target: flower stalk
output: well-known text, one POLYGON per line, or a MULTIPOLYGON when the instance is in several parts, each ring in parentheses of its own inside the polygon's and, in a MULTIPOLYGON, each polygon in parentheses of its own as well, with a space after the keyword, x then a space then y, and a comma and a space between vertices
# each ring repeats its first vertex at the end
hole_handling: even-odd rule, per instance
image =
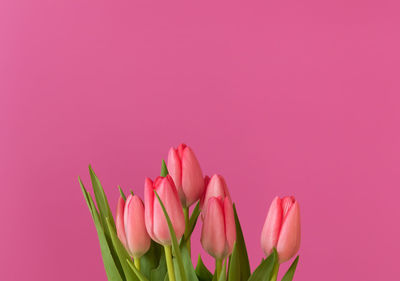
POLYGON ((134 264, 137 270, 140 271, 140 258, 136 258, 135 256, 134 260, 134 264))
POLYGON ((170 245, 164 245, 165 257, 166 257, 167 269, 168 273, 169 281, 175 281, 175 276, 173 264, 172 257, 172 250, 170 245))

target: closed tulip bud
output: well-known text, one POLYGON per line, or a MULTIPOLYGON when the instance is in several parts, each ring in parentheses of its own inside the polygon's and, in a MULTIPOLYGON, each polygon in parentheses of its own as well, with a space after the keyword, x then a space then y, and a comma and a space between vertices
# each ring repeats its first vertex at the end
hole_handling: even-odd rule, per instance
POLYGON ((189 207, 194 203, 199 200, 204 191, 204 181, 201 169, 198 161, 196 157, 191 148, 184 144, 180 144, 177 149, 173 148, 169 149, 168 160, 168 169, 169 173, 174 181, 181 202, 184 207, 189 207))
POLYGON ((236 239, 236 230, 233 209, 231 200, 227 196, 223 199, 220 197, 210 197, 206 206, 207 210, 203 222, 201 237, 201 243, 204 249, 212 256, 217 259, 223 259, 232 253, 234 243, 236 239))
POLYGON ((117 234, 122 243, 125 247, 131 256, 135 258, 139 258, 149 250, 151 241, 149 236, 146 230, 144 218, 144 206, 142 200, 138 196, 134 195, 129 195, 126 202, 126 204, 121 196, 118 202, 117 208, 116 223, 117 234))
POLYGON ((164 205, 171 220, 174 231, 178 240, 182 237, 185 229, 185 220, 180 200, 172 178, 168 175, 165 177, 157 177, 153 183, 149 178, 146 178, 144 195, 145 201, 145 222, 147 230, 151 238, 158 243, 164 245, 171 245, 171 238, 166 218, 159 202, 154 192, 155 189, 164 205))
POLYGON ((228 197, 230 200, 230 195, 228 190, 227 185, 223 177, 220 175, 214 174, 211 178, 207 177, 206 176, 205 181, 207 184, 206 189, 201 200, 200 204, 200 208, 206 210, 207 210, 206 205, 210 197, 219 197, 223 198, 228 197))
POLYGON ((285 197, 282 199, 276 197, 271 204, 261 235, 261 246, 267 256, 272 252, 274 247, 276 248, 279 258, 279 262, 282 263, 290 259, 298 252, 300 245, 300 238, 301 234, 300 227, 300 213, 299 206, 294 197, 285 197))

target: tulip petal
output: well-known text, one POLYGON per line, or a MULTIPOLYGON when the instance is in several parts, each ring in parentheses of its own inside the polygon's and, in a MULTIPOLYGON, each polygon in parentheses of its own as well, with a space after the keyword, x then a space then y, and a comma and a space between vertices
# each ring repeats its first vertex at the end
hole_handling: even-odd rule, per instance
POLYGON ((293 205, 295 201, 294 197, 292 196, 288 196, 283 198, 282 199, 282 208, 283 212, 282 217, 283 215, 283 221, 284 219, 288 213, 290 209, 293 205))
POLYGON ((173 178, 175 185, 179 193, 183 193, 182 194, 180 194, 180 198, 182 199, 181 195, 183 196, 184 196, 182 188, 182 166, 181 159, 178 155, 178 151, 171 147, 168 154, 168 161, 167 159, 168 165, 167 163, 169 175, 173 178))
POLYGON ((276 197, 271 204, 268 213, 262 230, 261 239, 261 246, 263 250, 267 256, 271 254, 273 249, 277 245, 278 241, 279 235, 282 219, 282 214, 281 199, 278 197, 276 197))
POLYGON ((230 198, 230 195, 228 190, 227 185, 223 177, 217 174, 212 176, 206 188, 204 197, 200 205, 201 208, 207 210, 206 204, 210 197, 220 197, 224 198, 226 197, 230 198))
POLYGON ((226 246, 224 214, 222 203, 219 199, 215 197, 211 197, 207 204, 207 210, 206 215, 204 219, 201 236, 201 243, 204 249, 211 255, 216 258, 224 258, 226 250, 226 246))
MULTIPOLYGON (((185 229, 185 222, 181 204, 176 190, 173 184, 172 178, 168 176, 162 180, 159 185, 155 187, 158 194, 165 207, 168 214, 171 219, 172 224, 178 240, 182 237, 185 229)), ((157 199, 154 202, 154 220, 153 224, 154 228, 154 232, 156 235, 156 241, 164 245, 171 245, 171 239, 168 227, 168 225, 161 206, 157 199)))
POLYGON ((225 228, 227 244, 227 251, 226 255, 230 255, 232 252, 233 248, 236 238, 236 228, 233 209, 232 203, 228 197, 225 197, 224 204, 225 227, 225 228))
POLYGON ((153 229, 154 229, 153 224, 154 216, 154 212, 153 205, 154 199, 153 182, 148 178, 146 178, 145 181, 144 193, 145 209, 145 223, 147 231, 151 238, 156 241, 153 229))
POLYGON ((277 245, 277 249, 280 263, 284 262, 288 260, 292 257, 298 252, 300 245, 301 232, 300 223, 300 208, 296 200, 288 212, 286 217, 283 221, 279 236, 279 240, 277 245))
POLYGON ((204 191, 205 186, 204 185, 204 180, 200 165, 195 155, 192 150, 187 146, 182 153, 182 186, 186 201, 184 206, 190 206, 200 198, 204 191))
POLYGON ((125 247, 126 249, 127 245, 126 236, 125 232, 124 221, 124 214, 125 200, 120 196, 117 204, 116 219, 115 221, 117 233, 118 237, 122 243, 125 247))
POLYGON ((148 234, 145 226, 144 215, 144 207, 143 203, 139 197, 135 195, 129 195, 125 207, 125 212, 124 221, 126 233, 126 237, 129 251, 132 257, 140 257, 147 252, 150 246, 150 238, 148 234))

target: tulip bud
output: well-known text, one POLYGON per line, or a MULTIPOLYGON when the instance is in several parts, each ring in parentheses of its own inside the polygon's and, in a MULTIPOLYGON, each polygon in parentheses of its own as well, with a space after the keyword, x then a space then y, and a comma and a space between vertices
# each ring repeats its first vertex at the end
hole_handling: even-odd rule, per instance
POLYGON ((142 200, 138 196, 134 195, 129 195, 126 202, 126 204, 121 196, 118 202, 117 208, 116 223, 117 234, 122 243, 125 247, 131 256, 135 258, 139 258, 149 250, 150 246, 150 238, 146 230, 144 219, 144 206, 142 200))
POLYGON ((209 198, 214 197, 219 197, 223 198, 228 197, 230 200, 230 195, 228 190, 227 185, 223 177, 220 175, 215 174, 210 178, 206 177, 205 180, 206 184, 208 182, 207 186, 202 199, 201 198, 200 207, 202 209, 207 210, 206 205, 209 198))
POLYGON ((290 259, 298 252, 300 245, 300 212, 298 203, 293 196, 291 197, 285 197, 282 199, 276 197, 271 204, 261 235, 261 246, 267 256, 272 252, 274 247, 276 248, 279 258, 279 262, 282 263, 290 259))
POLYGON ((154 193, 155 189, 164 205, 171 220, 174 231, 178 240, 182 237, 185 229, 185 220, 180 200, 172 178, 168 175, 165 177, 157 177, 153 183, 149 178, 146 178, 144 195, 145 201, 145 222, 147 230, 151 238, 158 243, 164 245, 171 245, 171 238, 166 218, 159 202, 154 193))
POLYGON ((228 196, 223 199, 220 197, 210 197, 206 206, 207 210, 203 222, 201 237, 201 243, 204 249, 213 257, 219 259, 223 259, 232 253, 233 248, 236 237, 236 232, 234 216, 232 204, 228 196))
POLYGON ((196 157, 191 148, 184 144, 180 144, 177 149, 170 148, 168 156, 168 169, 169 173, 174 181, 181 202, 184 207, 189 207, 198 200, 199 200, 204 191, 204 181, 201 169, 198 161, 196 157))

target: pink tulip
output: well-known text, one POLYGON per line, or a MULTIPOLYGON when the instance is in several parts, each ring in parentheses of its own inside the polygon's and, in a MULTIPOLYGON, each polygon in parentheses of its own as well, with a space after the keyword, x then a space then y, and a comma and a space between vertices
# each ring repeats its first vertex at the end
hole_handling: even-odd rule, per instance
POLYGON ((230 200, 230 195, 228 190, 227 185, 223 177, 220 175, 215 174, 210 179, 207 177, 205 178, 205 182, 208 183, 202 199, 201 198, 200 207, 202 209, 207 210, 206 205, 208 201, 211 197, 219 197, 223 198, 228 197, 230 200))
POLYGON ((129 195, 125 203, 122 197, 120 197, 117 205, 116 224, 117 234, 122 243, 128 251, 131 256, 136 258, 140 257, 148 251, 150 247, 150 238, 146 230, 144 218, 144 206, 142 200, 138 196, 134 195, 129 195))
POLYGON ((145 201, 145 221, 147 230, 151 238, 158 243, 164 245, 171 245, 171 239, 167 222, 161 206, 154 192, 156 190, 161 200, 162 201, 171 220, 174 231, 178 240, 182 237, 185 229, 185 220, 180 200, 172 178, 168 175, 165 177, 157 177, 153 183, 149 178, 146 178, 144 195, 145 201))
POLYGON ((227 197, 223 199, 220 197, 212 197, 208 199, 207 207, 203 223, 201 237, 201 243, 204 249, 212 256, 218 259, 222 259, 231 254, 236 237, 236 230, 233 209, 231 200, 227 197))
POLYGON ((189 207, 198 200, 199 200, 204 191, 204 181, 201 169, 198 161, 196 157, 191 148, 184 144, 180 144, 177 149, 171 147, 169 151, 168 158, 168 169, 169 173, 173 179, 179 195, 181 202, 184 207, 189 207))
POLYGON ((261 239, 261 245, 266 255, 269 255, 275 246, 278 253, 280 264, 290 259, 298 252, 300 245, 300 212, 298 203, 293 196, 291 197, 285 197, 282 199, 276 197, 271 204, 262 232, 261 239))

